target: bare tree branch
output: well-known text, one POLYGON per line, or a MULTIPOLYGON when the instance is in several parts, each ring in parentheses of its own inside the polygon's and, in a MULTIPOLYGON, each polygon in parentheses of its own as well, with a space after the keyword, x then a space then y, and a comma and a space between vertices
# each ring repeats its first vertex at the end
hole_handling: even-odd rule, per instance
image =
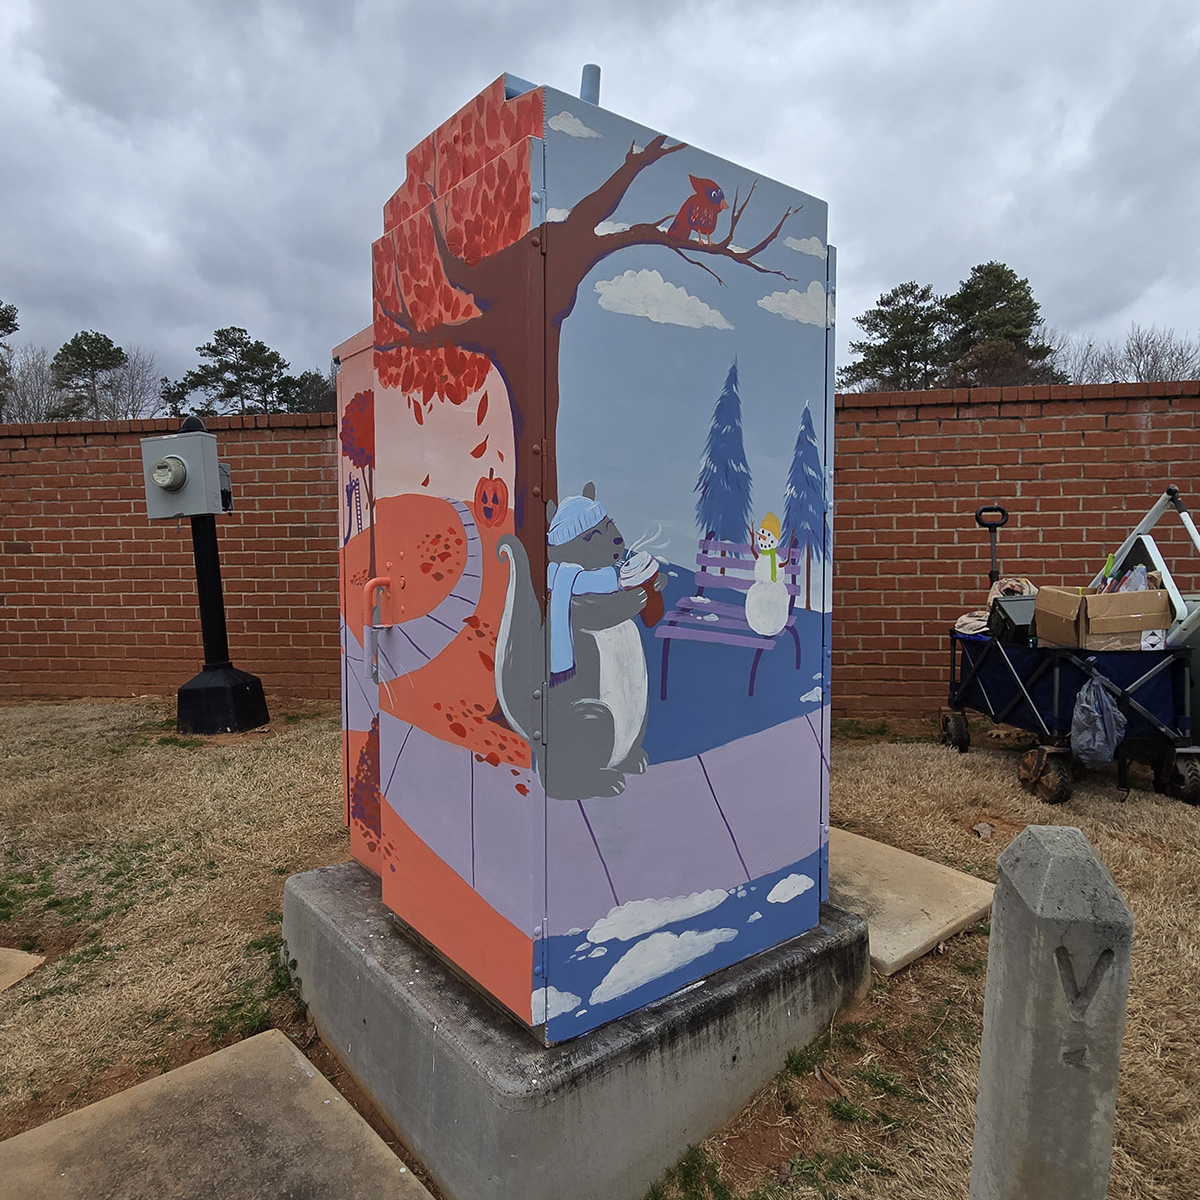
POLYGON ((688 257, 680 246, 674 245, 674 250, 684 261, 703 270, 715 279, 721 286, 725 286, 723 279, 716 272, 706 265, 694 259, 688 257))
POLYGON ((633 225, 628 229, 595 236, 597 253, 593 257, 593 262, 621 248, 638 245, 658 245, 673 250, 686 258, 686 254, 700 254, 727 259, 749 267, 762 274, 776 275, 790 282, 795 281, 782 270, 770 268, 754 261, 754 257, 776 240, 788 218, 799 210, 789 208, 770 232, 754 246, 747 249, 735 248, 732 244, 733 231, 719 242, 708 243, 676 240, 655 225, 643 224, 633 225))
POLYGON ((664 157, 686 148, 686 143, 681 142, 666 147, 666 135, 657 135, 640 151, 632 144, 621 166, 599 187, 576 203, 564 223, 591 232, 595 227, 614 213, 630 187, 640 173, 664 157))

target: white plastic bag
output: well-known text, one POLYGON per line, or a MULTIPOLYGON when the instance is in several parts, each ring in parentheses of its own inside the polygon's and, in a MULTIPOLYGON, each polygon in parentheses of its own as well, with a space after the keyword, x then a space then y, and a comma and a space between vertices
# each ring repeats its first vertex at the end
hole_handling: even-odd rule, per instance
POLYGON ((1147 568, 1143 565, 1138 565, 1117 588, 1117 593, 1134 592, 1149 590, 1148 575, 1147 568))
POLYGON ((1097 679, 1089 679, 1080 689, 1074 706, 1071 729, 1071 746, 1074 756, 1087 767, 1098 768, 1112 762, 1117 747, 1124 735, 1127 723, 1125 717, 1116 707, 1110 694, 1097 679))

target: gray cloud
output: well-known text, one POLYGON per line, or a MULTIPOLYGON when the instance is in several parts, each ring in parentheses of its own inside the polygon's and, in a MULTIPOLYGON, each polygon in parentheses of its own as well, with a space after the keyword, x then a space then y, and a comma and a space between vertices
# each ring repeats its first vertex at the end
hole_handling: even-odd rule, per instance
POLYGON ((603 102, 617 111, 830 200, 831 241, 839 247, 840 346, 857 333, 852 321, 882 290, 911 277, 951 291, 975 263, 998 257, 1029 277, 1050 323, 1082 332, 1117 333, 1133 319, 1196 329, 1200 256, 1194 213, 1200 182, 1200 18, 1191 2, 1057 4, 994 0, 965 5, 919 2, 645 4, 629 0, 596 6, 447 0, 443 5, 335 0, 111 0, 11 0, 0 13, 0 109, 6 114, 0 164, 0 298, 19 305, 23 337, 54 347, 83 327, 156 351, 163 369, 177 375, 195 362, 193 347, 221 325, 242 324, 285 354, 297 369, 323 363, 331 347, 370 320, 369 244, 381 228, 381 205, 402 180, 407 149, 503 70, 574 92, 585 60, 604 65, 603 102))

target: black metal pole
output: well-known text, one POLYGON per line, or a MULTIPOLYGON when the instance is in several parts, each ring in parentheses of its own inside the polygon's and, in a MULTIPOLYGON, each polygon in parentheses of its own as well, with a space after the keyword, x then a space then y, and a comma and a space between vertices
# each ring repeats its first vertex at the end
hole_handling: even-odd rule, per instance
POLYGON ((232 666, 229 649, 220 568, 215 517, 212 513, 191 517, 191 526, 205 664, 205 670, 224 669, 232 666))
MULTIPOLYGON (((230 656, 221 578, 215 515, 204 513, 190 517, 205 663, 203 670, 179 689, 177 696, 177 726, 180 731, 207 735, 253 729, 268 723, 269 715, 261 682, 256 676, 233 667, 230 656)), ((180 433, 205 432, 203 421, 193 415, 184 420, 180 433)))

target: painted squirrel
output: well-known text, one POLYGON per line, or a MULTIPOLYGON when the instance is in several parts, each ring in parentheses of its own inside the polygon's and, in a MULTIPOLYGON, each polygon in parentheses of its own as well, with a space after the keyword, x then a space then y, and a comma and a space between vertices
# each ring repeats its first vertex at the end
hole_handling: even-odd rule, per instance
MULTIPOLYGON (((558 506, 548 505, 549 671, 543 674, 547 641, 525 551, 515 536, 501 538, 496 553, 509 564, 509 581, 496 652, 496 692, 507 721, 533 748, 538 772, 549 798, 568 799, 615 796, 624 790, 626 774, 645 772, 648 760, 641 746, 647 720, 647 669, 640 635, 634 621, 648 601, 644 587, 621 588, 620 569, 626 554, 625 540, 588 483, 579 496, 568 497, 558 506)), ((667 582, 659 572, 653 587, 660 592, 667 582)))

